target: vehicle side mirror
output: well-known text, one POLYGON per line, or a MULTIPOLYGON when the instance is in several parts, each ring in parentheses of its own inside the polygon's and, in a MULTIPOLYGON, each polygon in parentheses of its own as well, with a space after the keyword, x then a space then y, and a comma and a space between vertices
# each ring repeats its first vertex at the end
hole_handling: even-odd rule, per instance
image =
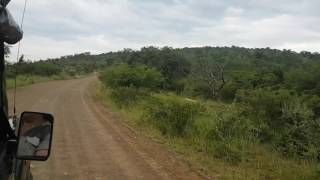
POLYGON ((45 161, 47 160, 50 154, 51 148, 53 130, 53 126, 54 118, 51 114, 35 112, 23 112, 21 116, 18 134, 18 143, 16 157, 18 159, 28 160, 45 161))

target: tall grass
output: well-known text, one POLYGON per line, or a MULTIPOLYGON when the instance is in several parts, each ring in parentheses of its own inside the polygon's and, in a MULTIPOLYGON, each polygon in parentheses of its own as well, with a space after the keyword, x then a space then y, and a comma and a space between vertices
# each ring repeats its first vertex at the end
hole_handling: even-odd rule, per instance
POLYGON ((192 128, 194 123, 197 116, 201 112, 201 107, 200 103, 188 101, 179 97, 171 95, 161 95, 157 94, 149 98, 146 107, 145 105, 145 110, 146 116, 145 116, 152 125, 159 130, 160 130, 163 135, 176 136, 185 136, 190 128, 192 128))
POLYGON ((320 166, 317 162, 309 160, 288 159, 280 154, 274 147, 273 144, 264 143, 270 130, 263 119, 257 119, 248 105, 244 104, 228 104, 210 101, 194 100, 168 93, 155 93, 141 92, 128 87, 120 92, 113 89, 107 89, 102 87, 99 92, 99 98, 103 99, 104 103, 110 105, 116 110, 120 111, 126 118, 130 124, 138 128, 143 128, 145 134, 156 138, 162 140, 165 144, 174 149, 192 164, 196 168, 210 175, 219 179, 286 179, 290 180, 301 179, 320 179, 320 166))
MULTIPOLYGON (((23 86, 29 85, 37 83, 44 82, 52 80, 63 80, 68 78, 70 77, 64 74, 60 74, 58 75, 48 76, 44 76, 26 75, 19 75, 17 76, 17 80, 16 82, 18 87, 23 86)), ((10 89, 14 87, 15 83, 15 79, 13 78, 8 78, 6 79, 7 89, 10 89)))

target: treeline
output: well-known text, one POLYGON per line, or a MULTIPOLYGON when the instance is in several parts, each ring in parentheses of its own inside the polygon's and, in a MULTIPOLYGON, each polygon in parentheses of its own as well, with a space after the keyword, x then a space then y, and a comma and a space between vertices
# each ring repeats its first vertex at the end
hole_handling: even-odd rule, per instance
POLYGON ((34 62, 24 58, 25 57, 21 56, 18 63, 14 63, 6 62, 6 73, 8 78, 14 78, 15 74, 23 76, 39 76, 43 77, 58 76, 69 76, 84 75, 96 71, 100 68, 105 67, 105 65, 98 65, 96 61, 91 61, 89 57, 83 58, 83 54, 79 54, 81 55, 67 56, 70 59, 66 59, 66 57, 55 59, 51 59, 35 61, 34 62))
MULTIPOLYGON (((114 64, 101 71, 100 78, 107 90, 108 95, 118 107, 132 111, 142 112, 141 116, 137 118, 159 130, 164 135, 168 137, 179 137, 190 143, 195 149, 212 155, 212 157, 236 164, 243 163, 253 159, 256 164, 251 166, 263 166, 271 162, 261 162, 255 154, 258 147, 265 147, 272 155, 272 152, 280 153, 282 157, 302 160, 307 159, 315 163, 320 161, 320 74, 318 70, 320 66, 320 56, 316 53, 305 52, 297 53, 289 50, 255 49, 250 49, 235 47, 218 47, 188 48, 180 49, 147 47, 138 51, 126 50, 114 54, 109 64, 114 64)), ((277 171, 289 171, 277 177, 292 177, 298 173, 301 178, 312 178, 316 177, 316 171, 306 171, 302 169, 292 172, 288 166, 272 170, 277 171)), ((275 164, 282 160, 273 160, 275 164)))
POLYGON ((245 100, 244 95, 249 94, 253 96, 260 93, 265 93, 275 97, 276 100, 280 96, 288 96, 300 99, 309 106, 318 117, 320 113, 319 101, 320 89, 320 55, 317 53, 304 52, 298 53, 288 50, 258 49, 251 49, 235 47, 219 47, 187 48, 181 49, 146 47, 139 51, 135 51, 128 49, 115 53, 110 53, 98 56, 99 59, 104 58, 106 62, 103 67, 110 64, 119 64, 124 63, 131 66, 138 65, 144 65, 155 69, 160 72, 163 77, 163 81, 160 89, 173 91, 179 94, 191 95, 208 99, 219 100, 228 102, 245 100))
MULTIPOLYGON (((79 77, 80 76, 86 75, 95 71, 98 70, 98 67, 94 65, 96 63, 87 59, 79 59, 79 57, 82 58, 82 54, 79 55, 69 56, 72 60, 67 60, 63 58, 56 59, 52 60, 49 59, 45 60, 33 61, 25 59, 23 55, 20 57, 17 63, 14 63, 6 61, 6 74, 7 88, 13 88, 15 85, 20 86, 30 85, 31 84, 53 80, 60 80, 79 77), (71 58, 74 57, 74 59, 71 58)), ((6 45, 6 59, 10 53, 10 48, 6 45)))
POLYGON ((152 47, 147 48, 143 48, 139 51, 126 50, 121 53, 123 57, 120 62, 126 63, 130 65, 141 64, 155 68, 163 74, 166 80, 165 84, 166 88, 180 92, 185 89, 190 88, 196 93, 207 98, 220 99, 234 99, 231 97, 226 97, 222 96, 225 85, 233 86, 231 89, 252 89, 272 87, 273 90, 282 88, 293 90, 299 93, 319 95, 318 88, 319 84, 318 80, 320 74, 317 70, 320 64, 320 55, 306 52, 298 53, 287 50, 282 51, 269 49, 250 49, 234 47, 230 48, 210 48, 212 47, 178 49, 164 48, 160 49, 152 47), (186 87, 197 82, 201 82, 196 78, 201 78, 206 84, 197 84, 198 87, 186 87), (186 78, 193 80, 191 83, 186 82, 182 83, 186 78))

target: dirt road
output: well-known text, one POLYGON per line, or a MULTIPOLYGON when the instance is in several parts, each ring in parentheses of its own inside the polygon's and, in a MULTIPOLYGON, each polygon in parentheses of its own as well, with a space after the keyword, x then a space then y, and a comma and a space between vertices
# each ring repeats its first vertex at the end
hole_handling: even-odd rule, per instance
MULTIPOLYGON (((50 82, 37 84, 30 86, 19 88, 17 96, 17 109, 20 111, 35 111, 50 112, 54 114, 55 118, 53 149, 50 159, 46 162, 32 162, 32 169, 35 180, 68 180, 72 179, 87 180, 145 179, 149 180, 156 179, 203 179, 198 174, 190 170, 188 166, 181 162, 175 159, 173 153, 166 150, 160 145, 138 135, 127 127, 121 122, 116 114, 105 108, 94 98, 94 85, 97 81, 96 76, 82 79, 50 82)), ((9 97, 12 102, 12 96, 9 92, 9 97)))

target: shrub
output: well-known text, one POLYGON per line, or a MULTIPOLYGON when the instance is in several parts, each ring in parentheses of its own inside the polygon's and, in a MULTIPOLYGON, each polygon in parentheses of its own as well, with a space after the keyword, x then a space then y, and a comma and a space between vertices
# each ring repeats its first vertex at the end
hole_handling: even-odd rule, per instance
POLYGON ((247 106, 244 105, 241 107, 235 104, 230 105, 221 111, 215 113, 209 117, 206 117, 207 120, 195 125, 196 130, 194 135, 200 134, 204 140, 208 151, 213 153, 213 156, 217 158, 222 159, 233 164, 236 164, 240 162, 248 156, 248 150, 249 146, 257 143, 260 141, 261 137, 267 128, 266 124, 262 121, 255 119, 249 114, 246 112, 250 111, 247 106))
POLYGON ((305 158, 316 159, 320 158, 320 143, 319 139, 320 135, 320 121, 313 118, 313 114, 312 110, 307 107, 306 105, 301 103, 297 101, 295 101, 285 104, 282 108, 282 115, 279 119, 284 125, 281 132, 279 132, 280 136, 277 142, 278 147, 280 151, 284 154, 288 156, 296 156, 305 158))
POLYGON ((219 95, 220 97, 220 99, 227 101, 233 101, 235 97, 237 91, 239 87, 236 83, 230 82, 226 84, 222 89, 219 95))
POLYGON ((217 158, 221 159, 227 162, 235 165, 241 162, 245 159, 249 157, 250 146, 252 145, 252 142, 242 139, 233 139, 229 141, 219 141, 215 142, 214 147, 214 157, 217 158))
POLYGON ((278 121, 278 119, 281 115, 282 113, 281 109, 283 105, 284 104, 289 102, 297 98, 296 96, 292 95, 290 91, 286 90, 283 90, 271 91, 267 89, 257 89, 253 90, 241 90, 237 92, 237 100, 241 102, 247 103, 252 106, 252 113, 257 115, 256 116, 260 118, 262 117, 266 117, 267 118, 267 122, 270 127, 273 128, 277 129, 282 127, 281 121, 278 121))
POLYGON ((214 137, 207 137, 210 138, 214 138, 214 140, 218 140, 223 141, 230 139, 237 138, 252 140, 250 139, 256 139, 260 137, 262 133, 265 126, 259 119, 252 119, 254 118, 249 116, 251 115, 246 114, 245 109, 241 109, 237 107, 232 106, 222 112, 218 113, 216 117, 214 127, 215 125, 214 133, 214 137))
POLYGON ((54 64, 48 63, 39 62, 37 63, 24 62, 26 63, 22 63, 18 64, 18 70, 19 74, 25 74, 43 76, 50 76, 59 74, 61 72, 61 68, 58 68, 60 67, 54 64))
POLYGON ((146 108, 146 113, 148 114, 148 118, 156 128, 158 128, 163 134, 167 135, 178 136, 184 136, 187 130, 193 123, 196 117, 199 113, 201 109, 201 105, 199 103, 195 102, 188 101, 182 98, 179 98, 175 96, 154 96, 149 100, 149 104, 146 108))
POLYGON ((185 93, 192 96, 205 97, 203 98, 210 99, 211 97, 211 93, 209 85, 206 83, 204 83, 200 81, 199 80, 196 84, 194 79, 189 78, 187 84, 186 82, 186 86, 184 88, 185 93))
POLYGON ((305 103, 309 106, 308 107, 312 109, 315 116, 315 118, 319 118, 320 116, 320 97, 316 95, 315 95, 310 96, 312 97, 308 96, 304 98, 305 103))
POLYGON ((318 68, 319 70, 319 66, 317 65, 315 66, 311 66, 294 69, 288 72, 286 76, 287 84, 292 88, 298 91, 299 92, 303 92, 308 94, 310 93, 315 94, 319 93, 319 85, 318 85, 320 74, 318 68))
POLYGON ((128 107, 135 104, 141 99, 145 96, 149 95, 148 94, 142 90, 139 90, 133 87, 117 87, 119 88, 112 89, 110 95, 111 99, 113 100, 115 104, 121 108, 126 107, 128 107))
POLYGON ((112 88, 125 87, 131 87, 139 89, 142 88, 147 89, 154 90, 158 89, 163 81, 163 78, 160 72, 152 68, 148 68, 147 66, 140 65, 134 66, 130 66, 126 64, 121 64, 119 65, 115 65, 107 68, 101 73, 99 77, 102 82, 107 86, 112 88))

